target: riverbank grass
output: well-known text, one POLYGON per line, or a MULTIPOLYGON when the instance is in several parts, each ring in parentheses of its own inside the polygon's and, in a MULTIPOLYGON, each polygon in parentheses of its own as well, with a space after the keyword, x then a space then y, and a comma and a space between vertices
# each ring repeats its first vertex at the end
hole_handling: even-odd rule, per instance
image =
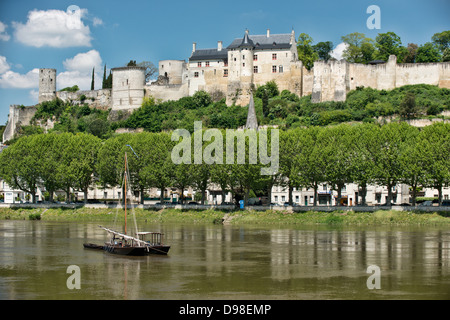
MULTIPOLYGON (((183 210, 170 208, 158 210, 135 208, 134 212, 137 220, 153 223, 212 223, 221 224, 223 220, 232 225, 260 225, 264 224, 297 225, 313 225, 317 224, 330 225, 450 225, 450 216, 449 212, 420 213, 414 212, 387 210, 380 210, 373 212, 336 211, 332 212, 319 212, 315 211, 301 212, 294 212, 274 210, 260 211, 237 211, 231 212, 211 209, 207 210, 183 210)), ((93 221, 103 222, 124 221, 124 211, 120 209, 100 209, 81 207, 73 208, 0 208, 0 220, 32 220, 55 221, 93 221)), ((130 219, 133 210, 128 210, 130 219)))

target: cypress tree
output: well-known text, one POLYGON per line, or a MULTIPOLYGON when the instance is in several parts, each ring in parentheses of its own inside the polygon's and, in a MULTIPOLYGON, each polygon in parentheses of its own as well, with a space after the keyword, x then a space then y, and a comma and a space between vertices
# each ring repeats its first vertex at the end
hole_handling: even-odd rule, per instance
POLYGON ((94 90, 94 74, 95 68, 94 66, 92 73, 91 89, 92 90, 94 90))
POLYGON ((106 65, 105 63, 104 70, 102 85, 102 89, 105 89, 106 81, 106 65))

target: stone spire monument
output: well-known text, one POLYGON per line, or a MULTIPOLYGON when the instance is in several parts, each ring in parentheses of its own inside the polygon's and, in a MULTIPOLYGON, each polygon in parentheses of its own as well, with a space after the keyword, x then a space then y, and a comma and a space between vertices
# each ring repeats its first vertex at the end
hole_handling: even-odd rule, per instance
POLYGON ((247 121, 245 127, 245 129, 258 129, 258 125, 257 120, 254 103, 253 94, 252 92, 250 95, 250 99, 248 111, 247 121))

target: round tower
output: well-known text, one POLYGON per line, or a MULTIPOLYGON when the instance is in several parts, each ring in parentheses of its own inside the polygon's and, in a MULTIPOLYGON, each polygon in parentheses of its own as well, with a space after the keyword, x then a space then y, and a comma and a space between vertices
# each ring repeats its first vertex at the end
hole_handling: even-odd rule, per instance
POLYGON ((56 69, 41 68, 43 69, 39 69, 39 90, 38 103, 54 100, 56 97, 56 69))
POLYGON ((112 86, 112 110, 130 110, 139 108, 142 103, 144 95, 145 77, 145 67, 129 66, 131 67, 121 67, 112 69, 112 77, 113 81, 112 86))

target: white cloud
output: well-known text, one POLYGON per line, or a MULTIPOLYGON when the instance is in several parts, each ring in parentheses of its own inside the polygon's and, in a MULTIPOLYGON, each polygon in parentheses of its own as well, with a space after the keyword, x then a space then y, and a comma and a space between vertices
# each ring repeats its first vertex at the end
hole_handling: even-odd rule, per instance
POLYGON ((85 53, 80 53, 72 58, 67 59, 62 63, 67 71, 79 71, 84 73, 87 72, 92 72, 92 68, 100 69, 102 65, 102 60, 98 51, 96 50, 91 50, 85 53))
POLYGON ((0 88, 17 88, 24 89, 37 88, 39 80, 39 69, 36 68, 32 70, 25 74, 20 74, 16 72, 10 71, 3 73, 0 77, 0 88))
POLYGON ((102 60, 98 51, 96 50, 90 50, 89 52, 78 54, 72 58, 66 59, 63 63, 66 70, 57 75, 57 85, 59 89, 71 86, 76 85, 82 90, 91 90, 92 70, 95 66, 95 86, 97 89, 102 80, 102 76, 99 75, 102 71, 102 60))
POLYGON ((93 20, 93 26, 95 27, 99 25, 103 25, 103 23, 102 19, 98 18, 99 17, 94 17, 93 20))
POLYGON ((90 30, 88 26, 84 25, 81 19, 88 11, 84 9, 79 10, 77 14, 69 14, 68 12, 59 10, 35 10, 28 12, 28 19, 25 24, 18 22, 13 22, 13 27, 15 30, 14 35, 17 41, 29 46, 39 47, 46 46, 62 48, 64 47, 91 46, 91 42, 92 38, 90 34, 90 30))
POLYGON ((29 94, 29 98, 35 103, 38 103, 39 91, 37 90, 30 90, 29 94))
POLYGON ((0 56, 0 75, 4 73, 10 69, 10 67, 6 60, 6 57, 2 56, 0 56))
POLYGON ((339 44, 338 44, 335 49, 331 51, 330 55, 337 60, 339 60, 343 59, 343 53, 347 48, 348 46, 349 45, 343 42, 339 44))
POLYGON ((11 38, 10 37, 6 32, 6 30, 7 26, 3 23, 0 20, 0 40, 7 41, 11 38))

